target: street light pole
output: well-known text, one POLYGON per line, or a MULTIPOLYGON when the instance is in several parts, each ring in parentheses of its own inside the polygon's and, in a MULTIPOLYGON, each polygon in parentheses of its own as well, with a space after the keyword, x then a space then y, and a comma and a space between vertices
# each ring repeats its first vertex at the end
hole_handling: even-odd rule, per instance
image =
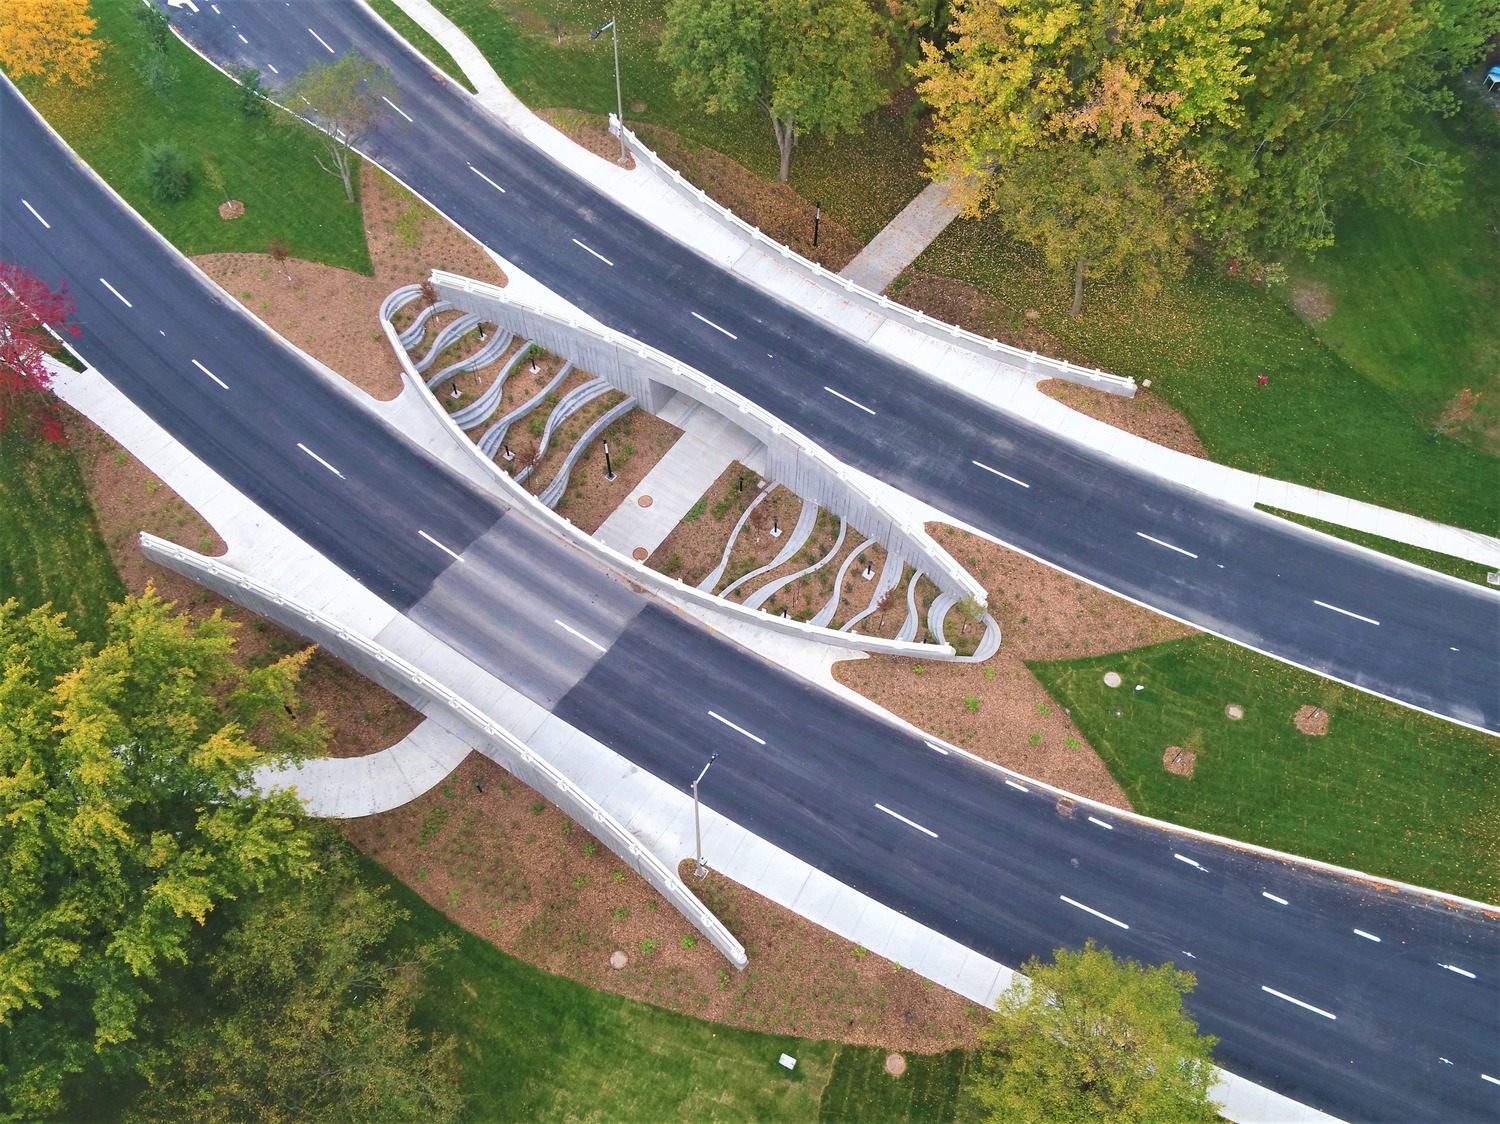
POLYGON ((696 842, 696 863, 695 876, 699 878, 705 877, 708 871, 702 848, 698 790, 700 783, 713 763, 720 756, 717 752, 712 754, 697 778, 693 781, 691 787, 694 803, 695 838, 696 842))
POLYGON ((617 16, 592 33, 590 38, 595 39, 606 30, 611 31, 614 57, 615 78, 617 93, 617 118, 621 132, 618 138, 620 145, 620 153, 619 162, 624 165, 627 161, 627 152, 623 134, 623 105, 619 61, 617 16))

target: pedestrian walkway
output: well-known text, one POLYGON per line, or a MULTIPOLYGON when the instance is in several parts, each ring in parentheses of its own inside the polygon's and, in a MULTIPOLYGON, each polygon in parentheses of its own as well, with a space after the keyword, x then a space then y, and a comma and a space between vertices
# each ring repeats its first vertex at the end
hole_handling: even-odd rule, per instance
POLYGON ((872 292, 883 292, 961 212, 962 205, 951 183, 944 181, 930 184, 914 197, 898 215, 878 233, 841 272, 841 276, 872 292))
POLYGON ((679 392, 666 405, 659 416, 684 431, 681 437, 595 532, 595 538, 618 552, 643 560, 656 550, 724 471, 736 461, 753 461, 760 444, 736 424, 679 392))
POLYGON ((419 724, 409 735, 387 749, 355 758, 315 758, 294 769, 278 770, 266 767, 255 770, 255 783, 264 792, 294 787, 309 815, 333 818, 358 818, 398 808, 428 792, 448 776, 471 751, 471 739, 461 738, 429 719, 419 724))

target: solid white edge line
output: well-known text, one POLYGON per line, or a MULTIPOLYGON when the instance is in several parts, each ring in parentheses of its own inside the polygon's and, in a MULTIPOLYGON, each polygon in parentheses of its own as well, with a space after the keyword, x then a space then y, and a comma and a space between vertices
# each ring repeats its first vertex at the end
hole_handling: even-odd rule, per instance
POLYGON ((1357 928, 1352 931, 1357 935, 1363 938, 1376 943, 1381 943, 1381 938, 1378 936, 1357 928))
POLYGON ((718 721, 727 726, 751 740, 763 746, 766 744, 765 740, 739 726, 733 722, 713 711, 708 711, 709 715, 718 721))
POLYGON ((1262 896, 1281 905, 1287 905, 1289 904, 1288 900, 1262 890, 1262 896))
POLYGON ((463 561, 461 556, 432 536, 424 530, 419 529, 419 536, 436 546, 441 550, 448 554, 457 561, 463 561))
POLYGON ((30 203, 26 199, 22 198, 22 203, 45 228, 50 230, 51 226, 30 203))
POLYGON ((1450 964, 1440 963, 1439 966, 1469 979, 1478 979, 1475 974, 1466 970, 1450 964))
POLYGON ((380 95, 382 100, 409 122, 414 123, 414 119, 386 96, 380 95))
POLYGON ((973 459, 971 463, 984 470, 1009 481, 1024 488, 1030 488, 1029 484, 983 463, 973 459))
POLYGON ((732 339, 737 340, 738 336, 703 316, 695 311, 691 311, 691 315, 718 331, 732 339))
POLYGON ((303 443, 298 442, 297 447, 336 475, 341 479, 345 479, 344 474, 323 458, 314 452, 303 443))
POLYGON ((1354 618, 1373 625, 1380 625, 1379 621, 1319 600, 1314 599, 1314 604, 1329 610, 1354 618))
POLYGON ((1336 1015, 1272 988, 1262 985, 1261 990, 1331 1020, 1337 1020, 1336 1015))
POLYGON ((1089 821, 1102 828, 1109 830, 1114 830, 1114 826, 1091 815, 1087 817, 1089 821))
POLYGON ((937 833, 894 811, 879 803, 875 803, 876 808, 933 838, 938 838, 937 833))
POLYGON ((949 751, 941 746, 938 745, 929 740, 924 740, 925 744, 930 748, 938 752, 943 755, 949 755, 949 751))
POLYGON ((824 389, 829 393, 849 404, 854 406, 872 416, 876 416, 876 412, 868 407, 845 395, 832 388, 825 385, 824 389))
POLYGON ((1005 781, 1006 785, 1022 792, 1030 792, 1029 788, 1014 781, 1007 778, 1005 781))
POLYGON ((105 279, 105 278, 99 277, 100 282, 114 295, 129 308, 133 308, 133 304, 126 298, 112 285, 105 279))
POLYGON ((608 265, 613 267, 614 263, 576 238, 571 239, 578 246, 608 265))
POLYGON ((559 619, 555 619, 553 622, 577 638, 592 646, 602 653, 606 653, 607 649, 595 641, 559 619))
POLYGON ((1204 869, 1198 862, 1190 858, 1179 853, 1174 853, 1175 859, 1200 870, 1204 869))
POLYGON ((503 194, 507 193, 505 189, 485 174, 470 163, 468 165, 473 172, 503 194))
POLYGON ((1062 901, 1128 931, 1131 926, 1099 911, 1085 905, 1065 895, 1059 895, 1062 901))
POLYGON ((1139 531, 1138 530, 1137 535, 1142 538, 1157 545, 1184 555, 1193 559, 1198 559, 1198 555, 1189 551, 1139 531))
POLYGON ((200 362, 195 359, 191 359, 192 364, 223 388, 228 390, 228 384, 226 383, 200 362))
POLYGON ((310 34, 331 54, 336 54, 333 48, 326 43, 317 33, 310 28, 307 28, 310 34))

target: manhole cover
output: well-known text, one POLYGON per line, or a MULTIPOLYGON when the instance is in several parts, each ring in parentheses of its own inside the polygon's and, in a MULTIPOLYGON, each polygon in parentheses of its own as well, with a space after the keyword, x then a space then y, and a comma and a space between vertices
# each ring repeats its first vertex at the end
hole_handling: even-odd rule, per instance
POLYGON ((652 497, 648 495, 644 495, 639 497, 637 501, 639 506, 642 508, 649 508, 654 502, 652 497))
POLYGON ((635 560, 644 562, 647 558, 649 554, 648 550, 643 547, 637 547, 632 551, 632 556, 635 560))
POLYGON ((1118 672, 1110 671, 1104 675, 1104 681, 1105 685, 1111 688, 1117 688, 1122 684, 1122 679, 1118 672))
POLYGON ((619 970, 625 968, 628 963, 628 956, 623 950, 615 950, 610 957, 610 964, 613 969, 619 970))
POLYGON ((906 1072, 907 1064, 903 1056, 899 1053, 890 1053, 885 1060, 885 1071, 893 1077, 900 1077, 906 1072))

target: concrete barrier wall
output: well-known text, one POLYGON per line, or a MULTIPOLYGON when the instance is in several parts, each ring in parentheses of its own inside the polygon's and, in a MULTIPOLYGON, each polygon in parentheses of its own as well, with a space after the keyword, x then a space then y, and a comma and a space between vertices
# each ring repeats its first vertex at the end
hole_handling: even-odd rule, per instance
POLYGON ((467 701, 390 650, 242 572, 144 532, 139 539, 146 557, 309 639, 358 672, 407 699, 421 698, 430 717, 435 717, 433 708, 443 708, 471 731, 476 746, 526 784, 536 789, 599 839, 667 899, 739 969, 748 964, 743 946, 665 864, 637 843, 626 828, 521 741, 467 701))
POLYGON ((636 160, 653 170, 678 192, 707 215, 777 257, 801 273, 855 303, 943 341, 1043 377, 1057 378, 1125 397, 1133 397, 1137 391, 1134 379, 1080 366, 1015 347, 989 337, 985 337, 940 320, 864 288, 806 258, 752 226, 687 181, 678 171, 666 163, 611 113, 610 131, 623 138, 636 160))
MULTIPOLYGON (((863 489, 843 466, 810 440, 754 404, 666 354, 612 330, 564 318, 515 297, 509 291, 446 272, 433 271, 432 279, 443 299, 481 315, 572 360, 655 412, 676 392, 683 392, 734 422, 767 447, 767 476, 809 501, 841 515, 896 556, 925 571, 942 591, 986 605, 988 595, 981 584, 930 538, 922 524, 905 521, 863 489)), ((663 576, 619 555, 614 555, 659 580, 663 576)), ((879 642, 866 637, 854 646, 873 651, 879 642)), ((668 578, 673 594, 688 588, 668 578)), ((753 613, 759 624, 775 618, 753 613)), ((829 642, 825 630, 817 630, 819 641, 829 642)), ((925 646, 910 654, 935 654, 925 646)), ((733 604, 714 600, 717 608, 733 604)))
POLYGON ((953 647, 887 639, 829 630, 751 609, 690 587, 610 548, 548 508, 476 448, 427 389, 395 342, 395 333, 387 320, 381 323, 403 363, 403 378, 408 390, 423 402, 443 432, 448 434, 456 449, 473 458, 487 473, 507 502, 524 507, 535 519, 606 566, 625 574, 642 586, 671 597, 686 600, 707 611, 762 628, 853 651, 943 660, 957 659, 953 647))

